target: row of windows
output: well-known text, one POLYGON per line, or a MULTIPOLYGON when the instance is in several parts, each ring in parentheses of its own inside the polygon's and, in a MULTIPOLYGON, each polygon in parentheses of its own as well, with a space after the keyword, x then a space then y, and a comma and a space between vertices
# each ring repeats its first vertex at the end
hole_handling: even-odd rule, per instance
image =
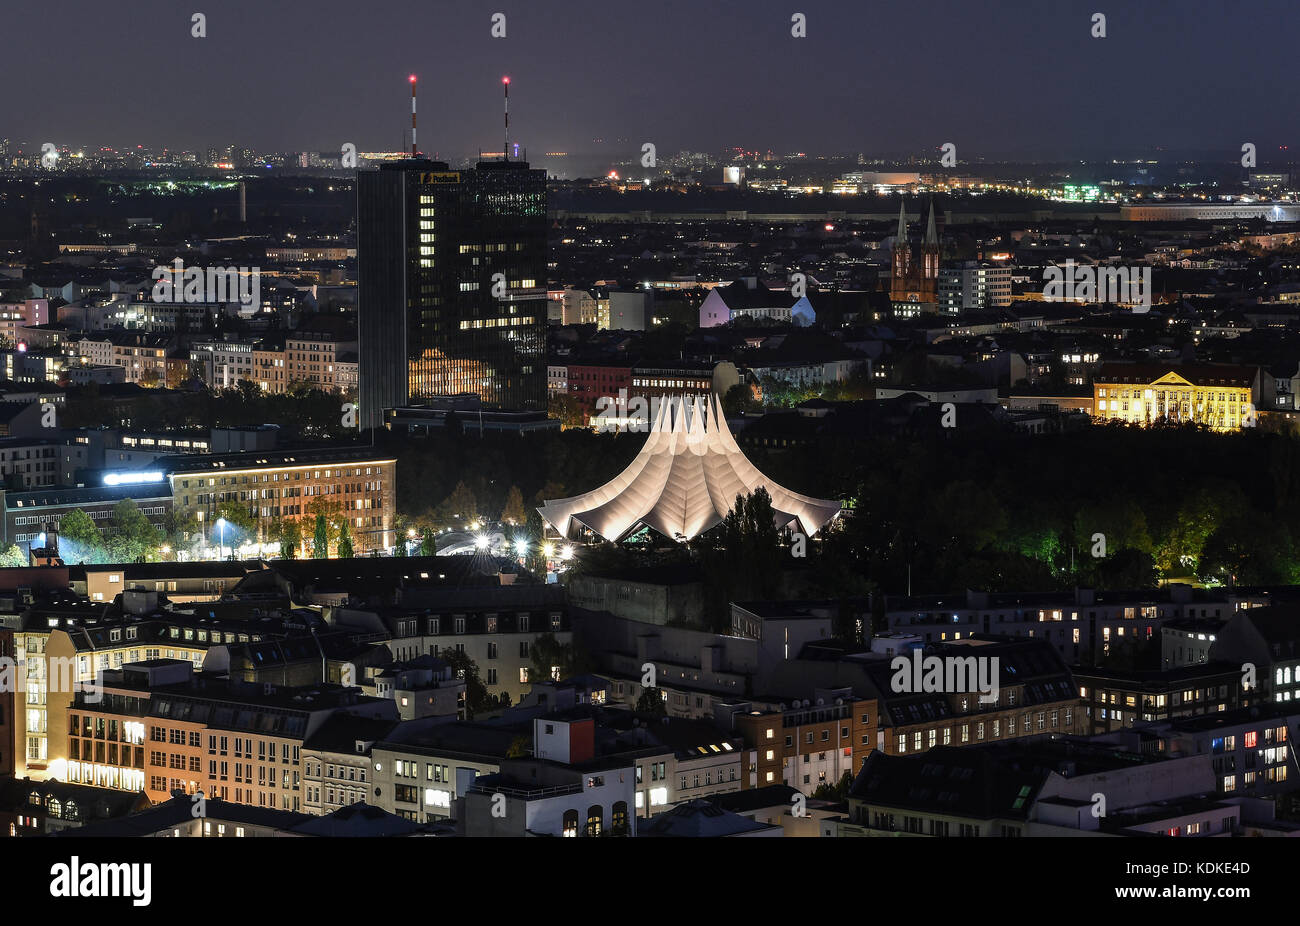
MULTIPOLYGON (((262 474, 259 480, 258 476, 220 477, 208 477, 205 482, 207 486, 246 484, 250 482, 266 482, 291 481, 289 473, 262 474)), ((383 468, 378 466, 368 466, 363 468, 314 470, 308 478, 315 479, 326 478, 342 478, 353 476, 383 475, 383 468)), ((307 472, 304 470, 293 473, 292 481, 301 481, 307 472)), ((202 487, 205 483, 204 478, 194 479, 195 487, 202 487)), ((182 479, 182 488, 189 488, 191 479, 182 479)))
MULTIPOLYGON (((609 835, 625 835, 628 830, 628 808, 626 802, 619 801, 614 804, 611 809, 609 835)), ((592 837, 603 835, 603 808, 598 805, 592 805, 587 812, 586 824, 581 835, 592 837)), ((563 816, 562 833, 563 837, 577 837, 579 833, 579 812, 575 809, 569 809, 563 816)))
MULTIPOLYGON (((1061 711, 1053 710, 1049 712, 1038 712, 1036 718, 1028 713, 1022 715, 1022 735, 1060 729, 1061 711)), ((1000 719, 975 724, 975 741, 984 741, 988 732, 992 739, 1016 736, 1016 723, 1013 717, 1004 722, 1000 719)), ((940 732, 936 727, 924 732, 924 748, 923 743, 923 731, 914 731, 910 734, 911 750, 919 753, 925 748, 932 748, 939 744, 940 732)), ((897 737, 897 750, 899 754, 908 753, 909 733, 899 733, 897 737)), ((961 744, 971 743, 971 724, 963 724, 959 728, 961 744)), ((944 727, 942 731, 942 745, 950 745, 952 741, 952 727, 944 727)), ((1067 708, 1064 712, 1064 724, 1067 729, 1073 724, 1073 711, 1067 708)))
MULTIPOLYGON (((398 620, 396 629, 399 636, 413 636, 418 633, 417 619, 398 620)), ((531 616, 526 613, 518 613, 515 618, 515 632, 530 632, 531 616)), ((463 634, 467 632, 467 618, 463 616, 453 616, 450 627, 454 634, 463 634)), ((427 634, 436 635, 443 633, 443 619, 439 617, 427 618, 427 634)), ((484 632, 491 634, 499 632, 498 615, 490 614, 485 617, 483 622, 484 632)), ((556 611, 549 614, 551 631, 562 630, 562 615, 556 611)), ((529 654, 528 641, 520 641, 519 646, 519 656, 526 659, 529 654)), ((496 658, 496 643, 490 645, 489 658, 496 658)))

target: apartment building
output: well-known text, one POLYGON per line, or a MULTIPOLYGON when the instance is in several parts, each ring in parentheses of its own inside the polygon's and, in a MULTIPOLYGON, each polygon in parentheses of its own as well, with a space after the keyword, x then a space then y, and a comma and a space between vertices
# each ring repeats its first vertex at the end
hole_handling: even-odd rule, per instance
POLYGON ((987 262, 965 261, 958 266, 940 267, 938 274, 939 311, 946 314, 957 315, 967 312, 988 310, 1009 306, 1011 302, 1011 267, 995 265, 987 262))
POLYGON ((32 608, 22 614, 14 634, 15 650, 23 656, 27 702, 21 723, 13 724, 13 750, 16 774, 41 779, 57 775, 67 740, 67 707, 78 693, 94 692, 100 672, 119 668, 129 662, 163 658, 183 661, 197 669, 202 663, 215 631, 196 626, 180 614, 173 619, 138 619, 151 612, 150 595, 156 607, 156 593, 125 592, 127 612, 118 617, 103 618, 104 605, 78 600, 32 608))
POLYGON ((1091 734, 1106 733, 1127 727, 1178 718, 1218 714, 1241 707, 1242 673, 1240 665, 1219 661, 1179 668, 1158 670, 1076 669, 1072 675, 1078 685, 1083 717, 1083 732, 1091 734))
POLYGON ((1068 669, 1046 640, 978 637, 943 643, 890 657, 879 653, 855 654, 829 645, 811 647, 771 684, 810 690, 820 681, 834 680, 837 687, 851 688, 858 696, 876 699, 879 749, 889 755, 913 755, 941 746, 962 747, 1049 734, 1081 733, 1083 723, 1078 691, 1068 669), (933 659, 946 668, 932 685, 916 677, 919 663, 933 659), (987 689, 978 687, 977 672, 986 672, 987 689))
POLYGON ((1210 652, 1227 621, 1222 618, 1186 618, 1167 621, 1161 629, 1161 665, 1166 669, 1204 664, 1210 660, 1210 652))
POLYGON ((154 387, 165 385, 167 376, 167 356, 170 339, 167 335, 150 334, 134 331, 114 330, 106 335, 111 348, 110 364, 125 368, 125 382, 154 387))
POLYGON ((184 662, 156 660, 105 675, 103 691, 124 693, 124 701, 96 702, 83 693, 69 712, 69 751, 94 754, 100 723, 117 719, 129 731, 132 762, 143 725, 144 792, 155 804, 167 800, 176 790, 192 795, 198 792, 238 804, 299 812, 303 805, 303 743, 337 712, 372 718, 394 718, 391 703, 365 697, 356 690, 330 686, 276 688, 250 685, 200 676, 180 682, 184 662), (149 698, 127 696, 127 692, 149 690, 149 698))
MULTIPOLYGON (((516 704, 538 679, 532 653, 538 637, 549 633, 561 647, 573 642, 570 611, 561 588, 541 585, 499 585, 465 588, 443 587, 410 588, 403 590, 401 606, 369 610, 355 606, 333 610, 333 618, 339 627, 366 633, 386 633, 390 638, 387 643, 396 661, 402 662, 455 650, 470 658, 479 667, 481 680, 491 695, 507 695, 516 704)), ((557 678, 562 667, 552 666, 549 677, 557 678)))
POLYGON ((326 391, 340 392, 340 380, 347 381, 346 372, 354 378, 357 353, 356 332, 343 330, 338 324, 327 327, 306 327, 288 334, 285 340, 285 370, 288 383, 301 382, 326 391), (353 368, 346 371, 338 368, 341 363, 350 364, 353 368))
POLYGON ((8 437, 0 439, 0 475, 10 489, 29 490, 60 485, 76 485, 78 471, 89 465, 89 449, 85 445, 56 438, 8 437))
POLYGON ((406 723, 395 729, 389 738, 375 743, 372 748, 371 803, 406 819, 419 822, 452 818, 454 801, 465 796, 479 776, 495 774, 509 755, 525 755, 530 745, 527 729, 468 721, 429 726, 406 723))
POLYGON ((748 786, 750 755, 739 732, 722 730, 711 721, 668 717, 649 717, 620 710, 598 710, 586 713, 578 710, 542 716, 534 720, 535 755, 549 755, 552 742, 574 735, 570 732, 590 719, 593 726, 594 754, 602 759, 624 761, 635 768, 635 815, 644 819, 688 801, 738 792, 748 786))
POLYGON ((190 367, 210 387, 219 389, 230 388, 244 381, 255 381, 255 369, 254 344, 250 342, 215 340, 200 340, 192 343, 189 352, 190 367))
POLYGON ((1157 752, 1173 756, 1208 756, 1214 776, 1214 793, 1223 797, 1274 798, 1300 789, 1300 777, 1293 747, 1300 732, 1300 712, 1293 707, 1269 705, 1262 708, 1244 709, 1205 716, 1182 718, 1142 729, 1141 734, 1148 740, 1155 738, 1157 752))
POLYGON ((371 789, 372 749, 375 743, 383 740, 399 725, 397 719, 359 717, 351 714, 337 713, 328 718, 314 733, 305 739, 302 749, 303 781, 302 812, 321 817, 356 803, 375 804, 371 789))
POLYGON ((821 786, 837 786, 846 775, 857 775, 868 754, 877 747, 878 722, 877 701, 856 697, 850 688, 816 690, 809 700, 795 699, 782 709, 740 704, 732 716, 735 729, 742 737, 751 759, 745 782, 745 788, 762 788, 784 784, 810 796, 821 786))
POLYGON ((427 718, 466 720, 465 690, 467 681, 455 673, 449 664, 434 656, 426 655, 408 661, 370 669, 358 683, 369 695, 392 700, 396 703, 399 716, 403 721, 427 718))
POLYGON ((281 394, 287 391, 289 379, 283 340, 267 338, 253 345, 252 356, 252 378, 262 391, 272 394, 281 394))
POLYGON ((1268 593, 1243 589, 1198 589, 1175 583, 1161 588, 1136 591, 1100 591, 1083 588, 1063 593, 995 593, 968 591, 963 595, 887 597, 885 621, 889 630, 918 634, 926 644, 965 639, 976 633, 1047 640, 1067 664, 1099 664, 1124 647, 1154 639, 1166 622, 1185 618, 1226 619, 1241 610, 1269 603, 1268 593))
POLYGON ((196 534, 215 542, 213 526, 219 518, 222 504, 243 505, 257 525, 256 536, 241 538, 248 541, 270 542, 272 525, 281 520, 299 521, 304 536, 310 538, 317 512, 335 519, 346 518, 358 557, 394 546, 395 478, 396 460, 365 448, 346 448, 181 456, 160 461, 171 488, 174 508, 180 516, 193 516, 199 525, 196 534))
POLYGON ((1284 706, 1300 699, 1300 605, 1279 603, 1266 607, 1241 610, 1230 617, 1210 649, 1211 658, 1234 664, 1241 668, 1238 681, 1252 682, 1249 689, 1242 690, 1243 703, 1272 703, 1284 706), (1248 666, 1253 675, 1253 681, 1246 676, 1248 666))
POLYGON ((1202 797, 1212 786, 1210 764, 1206 757, 1147 756, 1108 744, 1064 741, 987 745, 973 749, 938 748, 918 757, 893 756, 879 751, 871 756, 848 794, 849 816, 823 822, 823 835, 885 837, 975 838, 1047 835, 1137 836, 1160 835, 1230 835, 1240 830, 1242 808, 1202 797), (1102 813, 1096 813, 1098 794, 1106 801, 1102 813))
POLYGON ((635 778, 634 768, 622 757, 594 758, 588 741, 578 738, 547 752, 546 759, 511 759, 502 763, 501 772, 476 779, 462 803, 466 836, 557 836, 561 837, 636 836, 633 817, 635 778))

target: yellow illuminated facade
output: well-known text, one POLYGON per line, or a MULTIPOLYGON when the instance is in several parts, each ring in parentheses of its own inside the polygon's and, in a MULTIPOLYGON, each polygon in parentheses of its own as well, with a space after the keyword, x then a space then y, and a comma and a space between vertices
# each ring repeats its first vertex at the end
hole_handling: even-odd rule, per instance
POLYGON ((1255 426, 1255 407, 1253 399, 1253 378, 1244 368, 1236 367, 1222 369, 1204 368, 1196 372, 1173 369, 1151 379, 1138 365, 1104 365, 1094 381, 1094 417, 1100 420, 1117 420, 1145 426, 1162 421, 1176 423, 1198 423, 1217 431, 1232 431, 1255 426), (1134 366, 1131 371, 1124 371, 1125 366, 1134 366))
POLYGON ((44 780, 48 778, 136 790, 134 771, 144 767, 124 761, 136 731, 123 726, 117 733, 114 761, 107 761, 104 748, 88 756, 82 753, 63 754, 68 734, 68 709, 79 692, 94 691, 100 672, 143 660, 165 658, 187 660, 197 669, 202 665, 209 643, 195 641, 193 631, 171 628, 171 637, 141 637, 143 624, 104 629, 92 647, 89 632, 58 628, 16 631, 15 650, 23 655, 23 669, 20 680, 25 699, 21 715, 14 718, 12 747, 16 776, 44 780))

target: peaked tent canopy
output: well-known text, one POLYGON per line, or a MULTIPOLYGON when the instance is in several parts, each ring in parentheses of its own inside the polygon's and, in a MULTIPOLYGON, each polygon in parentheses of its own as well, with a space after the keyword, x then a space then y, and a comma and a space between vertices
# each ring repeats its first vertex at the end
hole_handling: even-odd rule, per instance
POLYGON ((771 496, 777 529, 791 528, 812 536, 840 513, 840 503, 797 494, 771 481, 745 457, 728 428, 716 396, 666 398, 655 413, 649 437, 636 458, 622 473, 601 487, 575 497, 547 501, 538 511, 559 533, 570 537, 579 524, 608 540, 618 541, 645 524, 669 538, 687 541, 717 525, 729 514, 738 495, 749 495, 761 487, 771 496))

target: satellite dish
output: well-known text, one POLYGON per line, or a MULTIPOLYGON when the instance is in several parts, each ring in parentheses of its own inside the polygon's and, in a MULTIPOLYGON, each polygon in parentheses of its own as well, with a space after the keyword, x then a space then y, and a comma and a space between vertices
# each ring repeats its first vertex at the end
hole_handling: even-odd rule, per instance
POLYGON ((836 698, 835 701, 835 705, 838 706, 842 706, 843 704, 843 698, 836 698))
POLYGON ((822 698, 818 698, 817 701, 817 706, 823 706, 824 704, 824 699, 822 698))
POLYGON ((778 711, 784 712, 786 710, 786 706, 784 702, 782 702, 782 703, 778 705, 778 711))

